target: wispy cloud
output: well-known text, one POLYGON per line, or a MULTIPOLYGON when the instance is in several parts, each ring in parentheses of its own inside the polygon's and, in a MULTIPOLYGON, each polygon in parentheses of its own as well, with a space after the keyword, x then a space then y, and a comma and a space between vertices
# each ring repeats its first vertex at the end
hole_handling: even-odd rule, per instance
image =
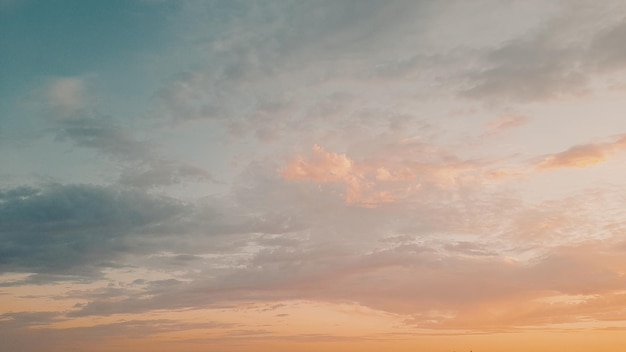
POLYGON ((545 101, 562 98, 591 94, 590 80, 599 73, 619 72, 626 63, 625 56, 622 50, 614 44, 624 29, 623 19, 616 15, 608 14, 598 7, 590 7, 580 11, 571 3, 566 3, 560 12, 541 26, 523 36, 505 42, 485 52, 480 66, 466 75, 470 87, 462 91, 462 95, 492 103, 545 101), (601 25, 597 22, 600 17, 606 21, 601 25))
POLYGON ((145 140, 139 140, 131 129, 124 126, 114 118, 101 114, 81 96, 87 94, 86 89, 80 79, 69 78, 60 80, 53 86, 57 96, 51 104, 55 107, 60 107, 63 118, 52 121, 52 127, 47 131, 55 134, 58 140, 71 142, 75 147, 88 148, 125 164, 119 176, 119 182, 127 186, 148 188, 176 184, 186 180, 194 180, 212 183, 216 181, 208 171, 202 168, 183 161, 176 160, 163 156, 156 143, 145 140))
POLYGON ((548 155, 536 166, 541 169, 549 169, 573 167, 582 168, 604 162, 626 148, 626 137, 622 136, 613 142, 603 143, 576 145, 562 152, 548 155))
POLYGON ((58 114, 64 116, 70 116, 82 109, 86 108, 88 104, 88 99, 85 79, 81 77, 71 77, 67 78, 59 78, 49 83, 45 90, 45 95, 50 106, 57 111, 58 114))
POLYGON ((504 116, 489 122, 486 124, 487 130, 486 135, 493 135, 501 133, 513 129, 518 128, 528 123, 530 118, 526 116, 504 116))

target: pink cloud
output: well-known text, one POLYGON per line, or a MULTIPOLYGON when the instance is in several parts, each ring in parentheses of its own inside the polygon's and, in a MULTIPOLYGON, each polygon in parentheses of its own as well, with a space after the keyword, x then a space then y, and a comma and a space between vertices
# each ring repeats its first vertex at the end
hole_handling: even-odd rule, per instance
POLYGON ((368 186, 361 175, 357 172, 354 161, 345 155, 326 151, 322 146, 314 145, 312 150, 312 154, 307 158, 299 156, 285 167, 281 174, 286 180, 303 180, 318 183, 343 183, 346 187, 345 201, 350 204, 361 202, 362 190, 368 186))
POLYGON ((389 148, 382 153, 368 154, 366 160, 356 160, 344 154, 330 152, 318 145, 314 145, 310 154, 305 156, 297 156, 278 172, 284 179, 294 181, 304 181, 321 184, 337 184, 345 186, 343 196, 347 204, 369 207, 405 200, 416 193, 423 190, 436 192, 454 189, 458 187, 470 185, 478 186, 486 180, 495 181, 505 178, 502 174, 495 178, 488 164, 477 161, 467 161, 446 153, 432 146, 424 146, 418 155, 407 155, 407 149, 389 148))
POLYGON ((307 159, 302 157, 298 157, 288 165, 281 173, 284 178, 290 180, 304 180, 317 182, 321 183, 330 182, 346 181, 353 177, 354 171, 354 162, 344 154, 340 154, 328 152, 323 148, 314 144, 311 156, 307 159))
POLYGON ((392 202, 395 198, 390 192, 374 192, 375 181, 388 181, 397 177, 382 167, 377 169, 364 163, 357 163, 346 155, 326 151, 323 147, 314 144, 311 155, 307 157, 298 156, 292 161, 280 172, 281 176, 288 180, 301 180, 318 183, 341 183, 345 185, 345 201, 349 204, 359 204, 365 206, 372 206, 379 203, 392 202))

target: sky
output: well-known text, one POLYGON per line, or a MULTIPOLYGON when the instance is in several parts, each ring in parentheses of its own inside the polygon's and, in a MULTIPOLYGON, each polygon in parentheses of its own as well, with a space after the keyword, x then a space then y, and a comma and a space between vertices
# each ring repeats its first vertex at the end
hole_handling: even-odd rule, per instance
POLYGON ((140 0, 0 0, 0 349, 10 351, 139 351, 164 352, 313 351, 484 352, 623 351, 626 335, 626 3, 619 0, 364 0, 260 1, 140 0))

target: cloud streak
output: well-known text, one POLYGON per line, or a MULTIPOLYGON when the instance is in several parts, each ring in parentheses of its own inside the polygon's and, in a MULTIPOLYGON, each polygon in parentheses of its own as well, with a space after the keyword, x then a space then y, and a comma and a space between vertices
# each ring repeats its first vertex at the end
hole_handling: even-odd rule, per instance
POLYGON ((577 145, 572 147, 562 152, 548 155, 544 157, 537 167, 544 170, 549 169, 566 168, 570 167, 583 168, 604 162, 626 148, 626 137, 622 136, 615 141, 606 143, 587 144, 577 145))

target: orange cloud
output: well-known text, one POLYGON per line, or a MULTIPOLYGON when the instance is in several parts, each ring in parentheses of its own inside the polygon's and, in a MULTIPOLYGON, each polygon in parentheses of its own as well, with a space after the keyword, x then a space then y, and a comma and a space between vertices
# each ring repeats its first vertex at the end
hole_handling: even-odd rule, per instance
POLYGON ((346 193, 345 198, 347 203, 352 204, 360 202, 362 197, 362 189, 368 187, 362 176, 358 174, 354 165, 354 161, 345 155, 326 151, 325 149, 317 145, 313 145, 312 156, 306 159, 300 156, 285 167, 281 174, 286 180, 304 180, 312 182, 321 183, 339 182, 346 184, 346 193))
POLYGON ((366 207, 374 207, 380 204, 393 202, 420 188, 420 184, 411 184, 416 179, 416 175, 409 167, 395 167, 381 166, 375 163, 361 162, 357 163, 346 155, 326 151, 322 146, 314 145, 310 156, 306 157, 298 156, 279 172, 281 176, 288 180, 301 180, 318 183, 339 183, 345 185, 345 200, 347 204, 354 204, 366 207))
POLYGON ((311 157, 305 160, 304 158, 298 157, 284 169, 281 173, 283 177, 289 180, 305 180, 323 183, 330 182, 346 181, 352 177, 354 172, 353 168, 354 162, 344 154, 340 154, 328 152, 318 145, 314 145, 311 157))
POLYGON ((626 136, 623 136, 615 142, 609 143, 587 144, 574 146, 562 152, 548 155, 536 166, 541 169, 548 169, 572 167, 582 168, 597 164, 606 161, 614 154, 626 148, 626 136))
POLYGON ((539 165, 540 168, 550 168, 573 167, 577 167, 582 168, 602 162, 606 161, 608 157, 607 153, 611 151, 604 146, 600 145, 587 144, 589 145, 581 145, 572 147, 565 151, 547 156, 544 159, 539 165))
POLYGON ((405 156, 406 149, 388 150, 382 155, 369 155, 367 160, 357 161, 344 154, 330 152, 318 145, 314 145, 309 156, 297 156, 278 172, 285 180, 298 180, 321 184, 327 183, 343 185, 345 189, 344 197, 347 204, 372 207, 405 199, 416 192, 428 188, 434 190, 452 189, 462 185, 479 184, 485 180, 495 180, 505 178, 503 174, 498 178, 490 174, 495 171, 482 168, 487 165, 476 161, 465 161, 434 148, 425 148, 424 155, 405 156))

